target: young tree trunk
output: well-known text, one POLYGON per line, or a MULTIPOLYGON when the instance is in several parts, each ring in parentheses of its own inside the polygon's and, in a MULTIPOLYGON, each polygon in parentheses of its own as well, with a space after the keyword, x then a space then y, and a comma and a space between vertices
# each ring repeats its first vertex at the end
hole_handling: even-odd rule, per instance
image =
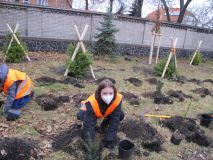
POLYGON ((177 23, 182 23, 185 13, 186 10, 188 6, 192 0, 187 0, 187 1, 183 8, 181 8, 180 13, 178 18, 177 23))
POLYGON ((167 21, 170 22, 170 18, 169 9, 165 0, 161 0, 164 6, 167 18, 167 21))
POLYGON ((88 0, 85 0, 85 5, 86 3, 85 10, 88 10, 89 6, 89 4, 88 0))

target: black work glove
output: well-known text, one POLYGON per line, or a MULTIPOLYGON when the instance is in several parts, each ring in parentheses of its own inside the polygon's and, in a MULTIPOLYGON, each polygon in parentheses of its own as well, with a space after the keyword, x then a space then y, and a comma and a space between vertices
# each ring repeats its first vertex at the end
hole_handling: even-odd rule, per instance
POLYGON ((114 145, 113 141, 103 141, 103 144, 105 148, 112 149, 115 147, 115 143, 114 145))

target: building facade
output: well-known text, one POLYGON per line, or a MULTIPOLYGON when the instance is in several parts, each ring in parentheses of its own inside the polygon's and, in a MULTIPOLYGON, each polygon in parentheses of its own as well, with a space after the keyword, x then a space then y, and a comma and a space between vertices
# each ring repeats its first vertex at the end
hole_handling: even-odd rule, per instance
POLYGON ((72 7, 72 1, 74 0, 5 0, 3 1, 8 2, 22 4, 34 5, 43 6, 56 8, 71 9, 72 7))
MULTIPOLYGON (((160 21, 164 21, 167 22, 167 17, 166 12, 164 8, 160 8, 160 11, 156 10, 148 14, 146 18, 152 20, 156 20, 157 18, 157 14, 160 13, 159 18, 160 16, 160 21)), ((192 13, 187 10, 186 9, 182 23, 182 24, 191 25, 196 25, 197 23, 196 24, 196 19, 194 15, 192 13)), ((170 20, 172 22, 176 23, 178 19, 180 11, 180 8, 169 8, 170 20)))

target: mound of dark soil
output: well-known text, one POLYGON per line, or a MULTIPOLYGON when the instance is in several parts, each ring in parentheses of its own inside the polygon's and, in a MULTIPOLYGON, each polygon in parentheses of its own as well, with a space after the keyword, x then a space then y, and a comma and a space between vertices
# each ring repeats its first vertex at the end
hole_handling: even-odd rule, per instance
POLYGON ((140 98, 134 94, 129 92, 121 92, 121 94, 122 94, 124 99, 126 99, 129 103, 131 105, 140 105, 140 98))
POLYGON ((150 78, 145 80, 148 82, 150 83, 148 84, 156 85, 158 80, 155 78, 150 78))
POLYGON ((82 83, 82 82, 73 77, 69 77, 65 78, 62 82, 66 84, 71 84, 76 87, 81 88, 85 88, 85 87, 82 83))
POLYGON ((145 92, 143 93, 143 97, 148 98, 154 99, 154 103, 157 104, 173 104, 173 101, 170 97, 156 91, 154 92, 145 92))
POLYGON ((35 79, 35 81, 42 85, 47 85, 52 84, 58 82, 59 82, 59 81, 53 78, 47 76, 43 76, 37 79, 35 79))
POLYGON ((58 135, 54 137, 54 141, 53 141, 52 145, 55 150, 63 150, 67 148, 74 138, 78 137, 82 138, 83 134, 81 127, 81 125, 77 124, 73 124, 68 130, 64 131, 63 131, 58 135))
POLYGON ((29 160, 33 158, 35 159, 39 158, 37 156, 35 145, 36 146, 34 142, 22 139, 14 138, 8 139, 10 138, 6 138, 4 139, 0 139, 0 159, 3 160, 29 160))
POLYGON ((75 158, 80 159, 84 159, 85 153, 84 145, 83 134, 81 127, 81 125, 77 124, 73 124, 68 130, 64 131, 63 131, 56 136, 55 135, 54 140, 52 144, 54 150, 63 150, 63 151, 68 153, 74 156, 75 158))
POLYGON ((109 79, 113 84, 116 84, 116 82, 113 78, 107 77, 103 77, 96 80, 98 81, 95 82, 99 83, 105 79, 109 79))
POLYGON ((198 88, 191 91, 193 92, 200 95, 202 97, 206 97, 207 95, 211 95, 211 93, 209 89, 202 87, 203 88, 198 88))
POLYGON ((56 97, 53 99, 59 103, 68 103, 70 101, 70 97, 68 96, 58 96, 60 97, 56 97))
POLYGON ((168 97, 170 96, 165 96, 165 95, 161 93, 162 94, 155 94, 154 99, 154 103, 157 104, 173 104, 173 100, 168 97))
POLYGON ((69 96, 59 96, 57 97, 51 94, 43 94, 41 95, 36 97, 35 100, 40 106, 41 106, 42 110, 47 111, 54 110, 59 107, 57 106, 63 103, 71 101, 70 100, 69 96))
POLYGON ((189 98, 192 99, 192 96, 188 95, 187 95, 180 90, 174 91, 176 90, 169 90, 168 93, 169 96, 172 97, 179 99, 180 102, 181 100, 181 102, 185 100, 185 98, 189 98))
POLYGON ((208 82, 213 84, 213 80, 211 79, 207 79, 202 82, 208 82))
POLYGON ((173 117, 175 118, 166 119, 162 121, 163 126, 168 128, 172 131, 179 130, 181 134, 183 134, 184 135, 186 140, 190 142, 193 142, 201 146, 209 146, 211 144, 211 140, 206 136, 204 131, 202 130, 197 126, 195 121, 189 118, 177 117, 173 117))
POLYGON ((190 79, 187 81, 193 83, 200 85, 202 82, 202 81, 194 78, 190 79))
POLYGON ((161 146, 163 143, 162 135, 158 134, 157 130, 147 123, 139 119, 132 119, 128 118, 128 119, 123 120, 120 125, 120 131, 124 132, 128 138, 132 139, 133 140, 137 143, 140 143, 143 147, 148 149, 151 151, 157 151, 157 152, 161 150, 161 146))
POLYGON ((142 85, 142 81, 136 78, 131 77, 131 78, 124 80, 127 81, 135 86, 141 86, 142 85))
POLYGON ((72 100, 77 108, 79 108, 81 105, 80 106, 81 102, 81 101, 86 100, 90 95, 86 93, 79 93, 81 94, 76 94, 72 96, 72 100))
POLYGON ((141 95, 145 98, 149 98, 154 99, 155 95, 157 92, 145 92, 141 95))
POLYGON ((55 83, 59 83, 70 84, 76 87, 81 88, 85 88, 85 87, 82 83, 82 82, 77 79, 73 77, 68 77, 63 80, 57 80, 53 78, 46 76, 42 76, 44 77, 41 77, 35 80, 41 85, 49 85, 55 83))

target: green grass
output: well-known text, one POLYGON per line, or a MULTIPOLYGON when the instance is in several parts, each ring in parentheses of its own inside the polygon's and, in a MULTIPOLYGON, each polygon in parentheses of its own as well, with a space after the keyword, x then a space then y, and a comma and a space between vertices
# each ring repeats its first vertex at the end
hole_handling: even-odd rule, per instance
POLYGON ((49 155, 45 158, 43 159, 46 160, 74 160, 74 157, 72 157, 67 153, 60 151, 56 152, 54 152, 49 155))
MULTIPOLYGON (((134 73, 132 67, 148 68, 153 71, 154 65, 148 65, 148 59, 143 57, 136 57, 132 58, 132 61, 125 61, 123 57, 116 59, 116 63, 112 63, 103 59, 93 62, 93 68, 96 69, 103 66, 106 70, 95 72, 96 77, 100 78, 104 76, 112 78, 116 80, 116 86, 119 92, 129 92, 133 93, 141 98, 141 103, 138 107, 131 106, 125 99, 122 106, 127 116, 134 116, 140 114, 142 111, 147 113, 169 115, 184 115, 190 102, 190 98, 180 103, 177 99, 173 99, 175 103, 168 105, 158 105, 154 104, 152 99, 142 97, 143 92, 151 92, 155 91, 156 87, 155 85, 151 85, 145 80, 154 76, 145 74, 143 70, 134 73), (124 80, 133 77, 142 80, 142 86, 137 87, 124 80)), ((19 127, 15 127, 9 137, 15 136, 22 137, 33 137, 38 140, 40 135, 32 126, 43 127, 51 125, 53 127, 53 133, 57 134, 77 121, 75 115, 79 109, 73 106, 72 101, 66 105, 63 105, 54 111, 46 112, 42 111, 40 106, 33 101, 26 110, 22 114, 22 118, 24 125, 19 127), (60 128, 54 128, 56 126, 60 128)), ((165 140, 163 147, 167 150, 159 153, 152 152, 149 157, 146 158, 142 156, 138 159, 157 160, 181 160, 177 155, 186 150, 203 149, 195 144, 183 141, 178 147, 170 143, 171 132, 167 129, 160 126, 158 122, 158 119, 146 118, 145 121, 150 122, 155 127, 165 140)), ((200 88, 201 86, 191 83, 180 84, 164 79, 164 86, 162 90, 165 93, 170 90, 182 90, 185 94, 192 95, 194 98, 187 116, 188 117, 196 118, 197 114, 205 112, 213 111, 213 104, 212 97, 209 96, 202 98, 198 95, 192 92, 191 89, 200 88)), ((85 82, 85 88, 81 89, 68 84, 54 83, 50 85, 41 86, 37 85, 34 90, 36 96, 45 93, 51 93, 57 95, 67 95, 71 96, 80 93, 94 93, 98 85, 94 83, 85 82)), ((178 58, 178 66, 179 74, 185 76, 189 79, 194 78, 202 80, 207 79, 213 79, 213 61, 209 61, 198 66, 190 66, 188 60, 189 59, 178 58)), ((58 75, 55 73, 50 71, 49 67, 56 67, 65 64, 66 55, 61 55, 65 59, 56 59, 45 61, 40 61, 32 62, 25 71, 33 80, 42 76, 46 76, 53 77, 59 80, 63 80, 63 75, 58 75)), ((53 152, 48 154, 43 158, 46 160, 71 160, 76 158, 61 151, 59 152, 51 151, 53 152)), ((211 130, 202 127, 208 136, 213 137, 211 130)), ((22 69, 23 64, 14 65, 10 64, 11 68, 22 69)), ((203 86, 213 90, 212 84, 206 82, 203 86)), ((6 118, 0 117, 0 120, 4 123, 6 118)), ((197 120, 197 124, 199 124, 199 120, 197 120)), ((142 151, 143 154, 144 149, 142 151)))
POLYGON ((36 131, 34 127, 28 125, 24 125, 17 128, 17 134, 21 135, 22 136, 28 136, 29 138, 29 136, 34 138, 39 136, 40 134, 36 131))

